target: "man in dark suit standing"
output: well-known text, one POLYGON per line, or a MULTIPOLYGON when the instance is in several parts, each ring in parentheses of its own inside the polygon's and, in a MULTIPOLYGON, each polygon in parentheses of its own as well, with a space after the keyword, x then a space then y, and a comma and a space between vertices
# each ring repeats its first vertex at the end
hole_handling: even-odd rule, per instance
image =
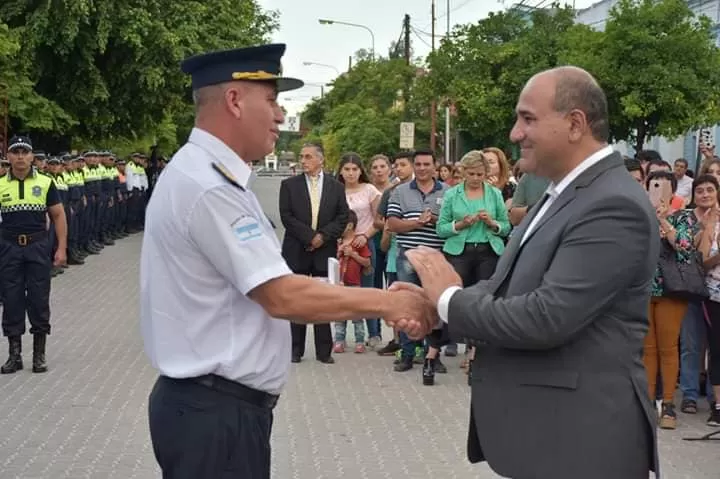
MULTIPOLYGON (((285 231, 282 247, 282 254, 293 273, 321 277, 328 277, 327 263, 329 257, 337 257, 337 241, 344 231, 347 223, 349 210, 343 185, 332 177, 323 173, 324 152, 320 145, 312 144, 303 147, 301 151, 301 163, 304 170, 304 174, 291 177, 281 182, 279 198, 280 215, 285 231)), ((314 324, 314 331, 316 358, 323 363, 332 364, 335 360, 331 357, 332 341, 331 324, 314 324)), ((292 362, 299 363, 304 354, 306 334, 306 324, 291 323, 292 341, 292 362)))
POLYGON ((468 455, 471 462, 487 461, 498 474, 516 479, 537 478, 570 479, 647 479, 649 470, 658 470, 655 430, 656 415, 650 400, 642 359, 643 339, 646 334, 649 290, 659 253, 659 225, 644 189, 626 172, 622 158, 607 143, 609 134, 607 102, 603 90, 586 71, 573 67, 562 67, 537 74, 526 85, 516 106, 517 119, 510 138, 521 146, 523 159, 534 162, 535 173, 552 181, 545 195, 516 228, 492 279, 462 290, 461 280, 439 252, 418 250, 407 256, 422 281, 423 289, 455 336, 480 340, 474 363, 468 455))

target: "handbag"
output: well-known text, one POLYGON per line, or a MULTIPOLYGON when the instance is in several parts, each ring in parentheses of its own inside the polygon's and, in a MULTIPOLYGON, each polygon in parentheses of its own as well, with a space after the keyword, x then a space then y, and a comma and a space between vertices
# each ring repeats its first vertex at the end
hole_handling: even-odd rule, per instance
POLYGON ((696 251, 692 252, 687 261, 679 261, 675 250, 666 239, 663 239, 661 252, 658 263, 663 283, 664 296, 694 301, 701 301, 709 298, 709 293, 705 283, 705 273, 702 263, 702 254, 696 251))

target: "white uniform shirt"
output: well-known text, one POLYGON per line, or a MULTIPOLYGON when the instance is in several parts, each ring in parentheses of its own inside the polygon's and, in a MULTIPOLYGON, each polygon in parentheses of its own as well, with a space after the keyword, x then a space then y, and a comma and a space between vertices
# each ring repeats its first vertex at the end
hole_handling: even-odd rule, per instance
POLYGON ((279 394, 286 383, 290 366, 291 342, 289 321, 271 318, 261 306, 248 298, 247 294, 256 287, 268 281, 291 273, 282 256, 279 242, 254 193, 248 189, 253 175, 246 163, 221 141, 205 131, 194 128, 188 141, 166 167, 155 188, 147 209, 141 259, 141 324, 146 353, 161 374, 174 378, 193 377, 212 373, 268 393, 279 394), (213 162, 226 170, 242 188, 232 184, 213 167, 213 162))

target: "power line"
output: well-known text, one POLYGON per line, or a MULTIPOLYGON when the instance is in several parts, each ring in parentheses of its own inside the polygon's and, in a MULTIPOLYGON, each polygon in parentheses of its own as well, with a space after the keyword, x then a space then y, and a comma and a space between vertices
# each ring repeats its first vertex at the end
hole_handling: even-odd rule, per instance
MULTIPOLYGON (((455 12, 455 11, 459 10, 475 0, 465 0, 465 1, 436 17, 435 20, 438 20, 445 17, 451 13, 455 12)), ((431 26, 432 22, 423 27, 420 31, 425 30, 429 27, 431 26)))
POLYGON ((432 45, 429 43, 419 35, 415 29, 411 27, 411 31, 415 36, 415 37, 427 46, 427 47, 432 48, 432 45))

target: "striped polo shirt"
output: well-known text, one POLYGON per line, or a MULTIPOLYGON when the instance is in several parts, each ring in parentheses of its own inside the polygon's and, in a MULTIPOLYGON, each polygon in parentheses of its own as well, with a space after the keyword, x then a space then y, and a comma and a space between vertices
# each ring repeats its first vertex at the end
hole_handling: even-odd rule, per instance
MULTIPOLYGON (((411 220, 419 218, 424 210, 429 209, 435 215, 439 215, 444 194, 448 187, 443 182, 435 181, 432 191, 426 194, 419 189, 415 179, 407 183, 398 185, 390 195, 387 211, 387 217, 395 217, 405 220, 411 220)), ((424 246, 442 250, 445 241, 437 235, 435 225, 427 225, 405 233, 400 233, 396 235, 398 246, 408 249, 424 246)))

